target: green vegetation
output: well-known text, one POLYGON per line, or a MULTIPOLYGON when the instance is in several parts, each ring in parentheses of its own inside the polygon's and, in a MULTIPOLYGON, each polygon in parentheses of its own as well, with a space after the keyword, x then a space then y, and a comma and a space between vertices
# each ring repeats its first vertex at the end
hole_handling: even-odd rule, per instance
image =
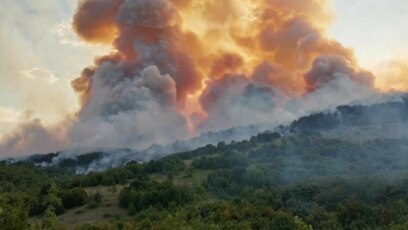
POLYGON ((120 198, 119 205, 124 208, 128 208, 130 214, 134 214, 138 211, 151 207, 158 208, 167 208, 171 206, 171 205, 176 206, 189 203, 193 200, 192 192, 185 188, 178 187, 167 181, 163 183, 159 183, 151 180, 148 178, 144 178, 133 181, 128 187, 124 188, 120 194, 120 198))
POLYGON ((143 164, 132 162, 123 167, 86 175, 76 175, 65 168, 42 168, 27 164, 0 164, 0 225, 5 229, 177 229, 395 229, 408 229, 408 158, 405 154, 408 147, 406 141, 381 139, 366 141, 349 141, 326 137, 318 133, 303 132, 282 137, 276 133, 261 134, 245 141, 228 144, 221 143, 216 146, 209 145, 192 151, 176 154, 143 164))

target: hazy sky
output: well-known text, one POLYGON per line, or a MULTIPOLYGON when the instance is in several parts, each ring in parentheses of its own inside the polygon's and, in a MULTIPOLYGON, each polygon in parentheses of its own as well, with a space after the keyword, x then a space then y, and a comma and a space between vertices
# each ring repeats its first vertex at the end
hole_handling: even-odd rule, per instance
POLYGON ((81 69, 92 63, 93 58, 97 53, 101 53, 100 48, 96 47, 90 47, 79 41, 70 29, 70 22, 76 6, 76 0, 39 0, 35 1, 19 0, 0 0, 0 130, 0 134, 27 116, 31 118, 40 118, 45 122, 56 122, 62 115, 76 110, 77 100, 70 86, 70 81, 81 73, 81 69))
MULTIPOLYGON (((19 121, 27 117, 37 117, 48 123, 55 122, 61 118, 61 114, 67 114, 76 110, 77 100, 69 85, 70 80, 77 76, 83 67, 91 64, 94 56, 107 51, 106 47, 91 47, 79 41, 70 30, 69 24, 77 2, 73 0, 0 0, 0 134, 8 130, 19 121)), ((329 35, 355 50, 362 66, 369 68, 376 66, 380 62, 395 55, 399 55, 408 50, 408 0, 333 0, 337 17, 330 31, 329 35)))
POLYGON ((345 45, 354 49, 361 63, 365 67, 372 68, 385 59, 388 59, 396 55, 401 55, 408 50, 408 0, 334 0, 334 4, 337 16, 337 19, 332 27, 330 35, 340 41, 345 45))

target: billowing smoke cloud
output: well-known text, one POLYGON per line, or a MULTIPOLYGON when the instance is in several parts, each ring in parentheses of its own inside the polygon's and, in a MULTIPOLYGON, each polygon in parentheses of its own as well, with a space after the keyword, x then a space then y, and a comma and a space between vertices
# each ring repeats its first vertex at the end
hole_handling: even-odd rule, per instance
POLYGON ((26 121, 20 124, 12 133, 6 134, 3 138, 1 143, 0 150, 5 154, 14 154, 29 153, 33 154, 38 153, 44 153, 52 151, 57 151, 64 147, 64 142, 66 141, 64 135, 64 130, 59 129, 55 128, 48 128, 43 125, 40 120, 36 119, 31 121, 26 121))
MULTIPOLYGON (((372 97, 378 93, 374 87, 374 75, 359 68, 352 51, 326 36, 326 31, 332 19, 331 1, 327 0, 223 0, 190 1, 186 0, 80 0, 72 27, 79 37, 88 42, 111 44, 115 50, 111 53, 97 58, 92 66, 85 68, 80 77, 72 82, 73 89, 79 94, 82 107, 76 116, 76 121, 69 126, 65 139, 66 147, 85 151, 104 148, 121 148, 144 149, 153 144, 166 144, 176 140, 188 138, 202 132, 255 124, 277 125, 289 122, 306 113, 372 97)), ((7 146, 30 144, 15 139, 6 139, 7 146)))
POLYGON ((359 71, 354 69, 344 58, 337 56, 326 56, 324 57, 320 57, 315 60, 312 68, 305 76, 305 81, 308 88, 312 91, 316 90, 318 88, 323 87, 329 82, 339 79, 348 79, 358 83, 369 87, 374 85, 374 77, 372 73, 364 71, 359 71))
POLYGON ((133 79, 126 76, 120 67, 114 65, 108 62, 104 62, 96 71, 92 76, 92 89, 89 95, 90 99, 79 115, 79 120, 72 128, 70 133, 71 147, 77 148, 85 147, 88 151, 102 147, 119 148, 127 147, 132 148, 148 148, 153 142, 166 143, 172 141, 174 137, 182 138, 187 136, 185 120, 177 111, 177 101, 176 82, 168 75, 161 75, 156 66, 147 67, 140 72, 140 76, 135 76, 133 79))

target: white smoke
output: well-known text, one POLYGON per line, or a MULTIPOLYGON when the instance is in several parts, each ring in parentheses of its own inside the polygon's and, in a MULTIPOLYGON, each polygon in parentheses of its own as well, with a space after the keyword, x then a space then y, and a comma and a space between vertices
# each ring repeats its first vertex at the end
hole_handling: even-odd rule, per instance
POLYGON ((185 122, 182 116, 179 115, 176 109, 176 85, 173 79, 168 75, 161 75, 157 67, 153 66, 148 67, 141 71, 141 75, 132 79, 124 75, 121 68, 115 66, 109 63, 103 63, 93 76, 92 86, 92 99, 80 115, 80 121, 74 125, 70 133, 71 144, 71 148, 84 150, 89 150, 103 148, 125 148, 144 149, 155 143, 162 144, 166 144, 175 140, 175 137, 180 138, 187 136, 187 130, 185 130, 185 122))

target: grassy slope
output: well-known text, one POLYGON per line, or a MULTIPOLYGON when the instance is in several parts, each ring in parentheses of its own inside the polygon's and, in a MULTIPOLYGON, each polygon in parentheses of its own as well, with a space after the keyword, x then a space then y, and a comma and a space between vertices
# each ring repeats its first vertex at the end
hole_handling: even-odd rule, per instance
MULTIPOLYGON (((90 208, 86 205, 70 210, 58 217, 60 223, 67 227, 69 229, 73 229, 86 223, 96 223, 106 221, 111 218, 120 217, 127 217, 128 215, 125 209, 118 207, 118 197, 121 190, 124 186, 116 185, 114 190, 112 186, 101 186, 93 188, 85 188, 90 197, 98 191, 102 194, 103 202, 99 207, 94 208, 90 208)), ((175 175, 172 180, 175 185, 184 186, 191 188, 202 185, 206 180, 208 175, 216 170, 204 170, 194 169, 191 164, 193 160, 201 157, 195 157, 195 158, 183 161, 185 166, 185 169, 175 175), (192 169, 192 174, 190 173, 192 169)), ((168 175, 160 173, 149 174, 150 178, 158 182, 162 182, 168 179, 168 175)), ((216 200, 216 198, 210 195, 204 200, 199 201, 203 202, 216 200)), ((255 168, 260 164, 264 162, 255 162, 248 167, 255 168)), ((279 146, 282 140, 274 140, 273 144, 279 146)), ((212 153, 211 156, 217 156, 217 153, 212 153)))
MULTIPOLYGON (((61 224, 62 224, 69 229, 73 229, 86 223, 95 223, 107 221, 110 219, 120 217, 127 217, 128 213, 126 209, 118 207, 118 197, 120 192, 124 186, 122 185, 117 185, 115 186, 102 186, 90 188, 85 188, 89 196, 90 197, 98 191, 102 196, 103 200, 102 204, 95 208, 91 208, 87 205, 69 210, 58 218, 61 224)), ((206 179, 211 170, 194 170, 192 176, 187 176, 191 166, 191 160, 184 161, 186 166, 185 170, 174 176, 173 180, 174 184, 192 188, 193 186, 202 184, 206 179)), ((165 181, 168 177, 163 174, 157 173, 150 175, 150 178, 156 181, 161 182, 165 181)))
MULTIPOLYGON (((367 163, 372 152, 377 157, 387 152, 386 149, 392 153, 390 145, 382 146, 385 149, 377 150, 382 144, 372 146, 372 150, 367 150, 367 146, 363 145, 365 141, 374 139, 376 138, 363 138, 360 134, 356 134, 352 129, 348 129, 345 133, 323 132, 321 137, 300 137, 296 135, 291 135, 268 142, 256 142, 247 150, 241 151, 249 161, 248 169, 261 169, 265 173, 272 176, 283 176, 290 181, 291 177, 308 179, 309 175, 315 176, 320 175, 320 171, 325 175, 314 178, 318 180, 324 179, 327 176, 338 176, 350 170, 349 175, 360 175, 360 171, 370 175, 376 167, 371 167, 372 163, 367 163), (263 157, 251 157, 252 153, 266 149, 267 156, 263 157), (352 136, 358 136, 362 137, 360 140, 353 139, 352 136), (319 172, 309 171, 313 169, 319 169, 319 172), (362 166, 367 167, 367 169, 358 169, 362 166), (343 139, 338 136, 347 137, 351 137, 343 139), (340 167, 338 174, 336 167, 340 167), (369 151, 367 153, 362 150, 369 151)), ((102 204, 98 207, 94 208, 90 208, 86 205, 75 209, 69 210, 58 218, 68 229, 72 229, 85 223, 93 223, 104 222, 116 217, 127 217, 127 210, 118 207, 118 196, 121 190, 124 186, 116 185, 115 190, 112 186, 106 187, 103 186, 85 189, 90 197, 98 191, 102 194, 103 200, 102 204)), ((186 169, 174 175, 172 179, 175 185, 186 186, 192 188, 197 188, 206 181, 207 177, 213 170, 203 170, 193 169, 191 165, 193 160, 202 156, 196 156, 183 161, 186 169)), ((406 163, 398 161, 400 155, 386 154, 381 159, 371 159, 375 164, 379 166, 381 170, 389 170, 391 163, 404 165, 406 163)), ((170 177, 164 173, 154 173, 149 175, 151 179, 160 182, 167 180, 170 177)), ((206 202, 218 199, 209 194, 208 197, 197 202, 206 202)), ((357 130, 370 137, 371 130, 357 130)), ((219 152, 207 152, 206 156, 218 156, 219 152)), ((234 149, 233 145, 228 145, 226 149, 234 149)), ((231 151, 240 152, 236 149, 231 151)))
MULTIPOLYGON (((102 195, 102 203, 96 207, 90 207, 88 204, 80 207, 68 210, 63 214, 58 217, 59 222, 68 229, 74 229, 86 223, 95 223, 107 221, 110 219, 120 217, 127 217, 127 210, 122 208, 118 207, 118 197, 120 192, 124 186, 122 185, 117 185, 115 186, 102 186, 90 188, 85 188, 90 198, 91 197, 98 192, 102 195)), ((41 218, 32 218, 31 220, 32 222, 36 221, 41 223, 41 218)))

